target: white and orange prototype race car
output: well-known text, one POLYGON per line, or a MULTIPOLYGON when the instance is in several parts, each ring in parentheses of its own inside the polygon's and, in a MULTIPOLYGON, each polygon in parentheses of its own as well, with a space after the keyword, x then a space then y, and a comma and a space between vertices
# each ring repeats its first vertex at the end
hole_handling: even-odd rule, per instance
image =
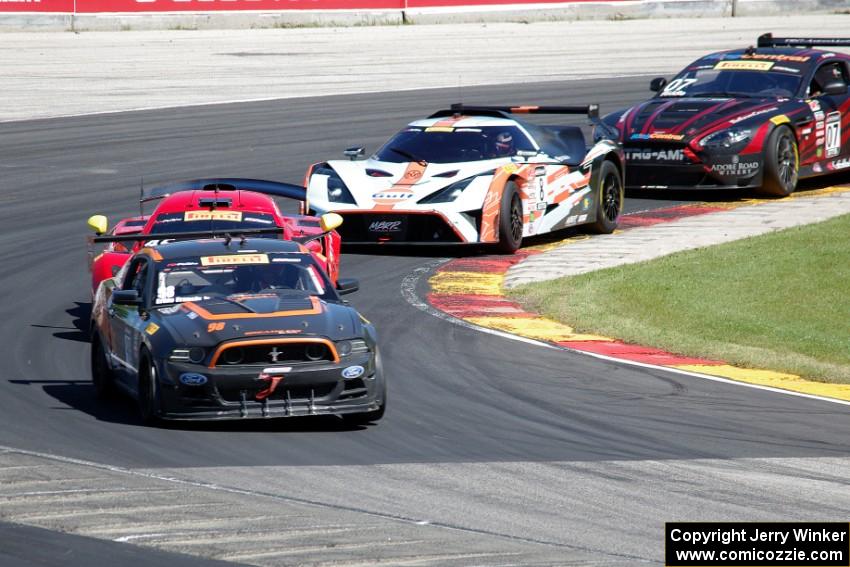
POLYGON ((312 165, 306 175, 307 198, 302 211, 309 214, 338 213, 346 220, 339 229, 344 243, 489 244, 507 254, 519 248, 523 238, 577 225, 587 225, 593 232, 610 233, 616 228, 623 205, 624 156, 615 132, 598 120, 598 106, 466 106, 457 104, 408 125, 368 159, 356 159, 366 154, 363 148, 350 148, 344 152, 351 159, 322 162, 312 165), (540 126, 516 119, 516 114, 586 114, 594 125, 595 144, 588 147, 581 129, 576 126, 540 126))

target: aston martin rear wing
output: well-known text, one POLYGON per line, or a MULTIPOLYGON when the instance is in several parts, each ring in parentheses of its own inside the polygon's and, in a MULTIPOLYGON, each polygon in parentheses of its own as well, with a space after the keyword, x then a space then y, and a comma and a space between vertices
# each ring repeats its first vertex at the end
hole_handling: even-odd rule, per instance
POLYGON ((850 38, 774 38, 771 33, 766 33, 758 37, 757 47, 805 47, 809 48, 816 47, 850 47, 850 38))
POLYGON ((570 114, 587 115, 592 121, 599 118, 599 104, 593 104, 574 106, 532 106, 526 105, 496 106, 467 105, 460 103, 456 103, 446 110, 440 110, 430 116, 430 118, 436 118, 457 115, 500 116, 512 114, 570 114))
POLYGON ((143 190, 140 199, 140 203, 161 199, 181 191, 203 190, 210 191, 231 191, 242 190, 255 192, 277 197, 282 197, 302 201, 306 200, 306 189, 302 186, 288 183, 264 180, 239 178, 202 178, 159 185, 143 190))

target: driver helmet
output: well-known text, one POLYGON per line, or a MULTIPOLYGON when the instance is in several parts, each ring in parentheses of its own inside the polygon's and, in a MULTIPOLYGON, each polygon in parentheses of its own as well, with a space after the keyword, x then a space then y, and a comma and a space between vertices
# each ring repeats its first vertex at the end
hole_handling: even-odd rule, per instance
POLYGON ((233 270, 234 290, 239 293, 247 293, 259 290, 263 285, 262 279, 254 266, 238 266, 233 270))
POLYGON ((501 156, 509 156, 514 154, 514 142, 512 133, 508 131, 504 131, 496 134, 494 145, 496 155, 501 156))

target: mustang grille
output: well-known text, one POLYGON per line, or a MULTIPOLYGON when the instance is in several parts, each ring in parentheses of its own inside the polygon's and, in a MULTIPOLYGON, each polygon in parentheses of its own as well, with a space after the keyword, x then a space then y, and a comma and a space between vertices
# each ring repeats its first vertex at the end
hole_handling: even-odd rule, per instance
POLYGON ((282 342, 280 343, 258 344, 249 344, 243 345, 236 343, 226 346, 220 351, 215 364, 218 367, 249 366, 268 366, 274 364, 309 363, 322 363, 334 361, 335 357, 333 352, 326 343, 316 342, 282 342))

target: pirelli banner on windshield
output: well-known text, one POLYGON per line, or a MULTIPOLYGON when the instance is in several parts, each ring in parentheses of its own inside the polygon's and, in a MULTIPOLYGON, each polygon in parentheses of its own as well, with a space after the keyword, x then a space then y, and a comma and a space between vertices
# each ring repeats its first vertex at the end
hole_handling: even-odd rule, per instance
POLYGON ((850 567, 850 523, 824 522, 752 522, 682 522, 665 524, 665 567, 712 567, 716 566, 737 567, 850 567))
MULTIPOLYGON (((155 12, 159 13, 241 11, 295 12, 309 10, 331 10, 348 11, 371 10, 388 10, 399 11, 408 9, 438 7, 489 6, 535 4, 562 4, 586 2, 588 0, 75 0, 0 0, 0 12, 87 13, 132 13, 155 12)), ((629 0, 605 0, 609 2, 627 1, 629 0)))

